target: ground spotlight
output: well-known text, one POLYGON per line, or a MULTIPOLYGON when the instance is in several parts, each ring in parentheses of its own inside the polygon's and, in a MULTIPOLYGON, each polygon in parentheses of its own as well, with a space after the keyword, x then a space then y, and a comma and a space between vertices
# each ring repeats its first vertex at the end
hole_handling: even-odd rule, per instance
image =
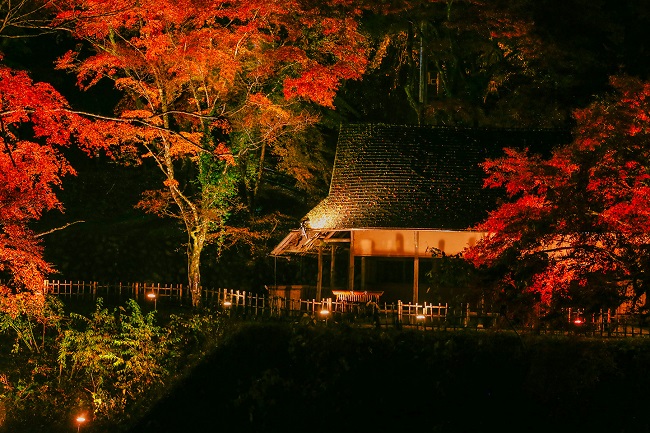
POLYGON ((77 424, 77 432, 81 431, 80 430, 81 425, 86 422, 86 419, 84 415, 78 415, 75 420, 77 424))
POLYGON ((154 301, 154 310, 158 311, 157 310, 157 295, 154 293, 152 292, 147 294, 147 298, 154 301))

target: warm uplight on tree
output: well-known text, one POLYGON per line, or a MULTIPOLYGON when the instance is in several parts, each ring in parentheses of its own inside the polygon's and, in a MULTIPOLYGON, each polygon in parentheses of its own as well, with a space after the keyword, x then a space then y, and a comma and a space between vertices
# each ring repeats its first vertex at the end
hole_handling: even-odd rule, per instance
POLYGON ((103 146, 92 134, 81 133, 90 131, 90 122, 71 112, 68 103, 52 86, 46 83, 32 81, 26 72, 13 70, 5 66, 0 66, 0 123, 2 132, 0 136, 0 268, 3 272, 3 280, 0 284, 0 311, 15 315, 24 313, 37 314, 44 305, 43 284, 44 275, 52 270, 42 257, 42 249, 39 236, 30 229, 30 224, 40 219, 45 212, 63 208, 55 193, 61 186, 63 176, 74 174, 74 170, 60 151, 74 140, 86 150, 103 146))

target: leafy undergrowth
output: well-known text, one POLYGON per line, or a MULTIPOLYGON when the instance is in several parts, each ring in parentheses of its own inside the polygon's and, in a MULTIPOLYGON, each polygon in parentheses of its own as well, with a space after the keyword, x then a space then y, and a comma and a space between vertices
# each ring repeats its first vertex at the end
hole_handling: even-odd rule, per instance
POLYGON ((158 323, 159 315, 152 310, 145 314, 134 300, 128 301, 125 305, 109 309, 99 300, 94 312, 87 315, 72 313, 58 316, 42 329, 34 324, 28 317, 0 315, 0 347, 2 354, 0 365, 0 431, 28 433, 68 432, 77 427, 74 420, 81 414, 86 420, 83 426, 85 432, 119 431, 127 429, 163 395, 165 390, 181 379, 215 346, 223 331, 223 321, 217 313, 207 311, 166 317, 164 325, 158 323), (24 334, 40 337, 25 340, 24 334))

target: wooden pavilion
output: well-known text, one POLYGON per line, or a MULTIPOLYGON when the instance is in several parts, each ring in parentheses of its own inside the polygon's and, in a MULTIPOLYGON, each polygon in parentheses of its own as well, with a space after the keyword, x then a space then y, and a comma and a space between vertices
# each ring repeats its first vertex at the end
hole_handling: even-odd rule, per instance
MULTIPOLYGON (((416 303, 427 298, 427 275, 439 254, 453 255, 476 243, 484 234, 471 229, 495 207, 499 191, 483 189, 484 173, 480 165, 486 159, 502 155, 505 147, 524 148, 544 152, 568 136, 557 131, 541 130, 455 128, 444 127, 378 124, 347 124, 341 126, 328 196, 306 214, 298 228, 290 232, 272 251, 271 256, 313 255, 318 260, 314 291, 316 298, 327 297, 360 301, 377 300, 411 300, 416 303), (323 271, 329 260, 329 273, 323 271)), ((269 288, 276 293, 287 294, 291 287, 286 285, 269 288)), ((293 297, 306 296, 304 286, 294 287, 293 297)))

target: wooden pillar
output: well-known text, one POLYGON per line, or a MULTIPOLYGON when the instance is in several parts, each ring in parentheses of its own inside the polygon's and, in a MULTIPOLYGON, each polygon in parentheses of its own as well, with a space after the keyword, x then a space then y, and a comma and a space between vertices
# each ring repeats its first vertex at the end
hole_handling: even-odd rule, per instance
MULTIPOLYGON (((274 287, 277 291, 277 256, 274 256, 274 287)), ((182 287, 181 289, 181 300, 182 298, 182 287)))
POLYGON ((418 248, 419 250, 419 232, 414 230, 414 264, 413 287, 413 303, 416 304, 418 303, 419 291, 419 253, 418 248))
POLYGON ((323 247, 321 243, 318 247, 318 268, 317 279, 316 296, 316 300, 320 302, 322 295, 322 291, 323 269, 323 264, 322 249, 323 247))
POLYGON ((361 271, 361 276, 360 281, 361 279, 360 286, 361 284, 360 290, 362 291, 366 291, 366 257, 362 255, 361 260, 361 268, 360 273, 361 271))
POLYGON ((335 259, 336 245, 331 244, 331 248, 330 269, 330 289, 331 291, 335 290, 335 282, 336 276, 335 263, 335 259))
POLYGON ((349 266, 348 287, 349 292, 354 290, 354 237, 354 233, 351 229, 350 234, 350 241, 349 262, 349 266))

